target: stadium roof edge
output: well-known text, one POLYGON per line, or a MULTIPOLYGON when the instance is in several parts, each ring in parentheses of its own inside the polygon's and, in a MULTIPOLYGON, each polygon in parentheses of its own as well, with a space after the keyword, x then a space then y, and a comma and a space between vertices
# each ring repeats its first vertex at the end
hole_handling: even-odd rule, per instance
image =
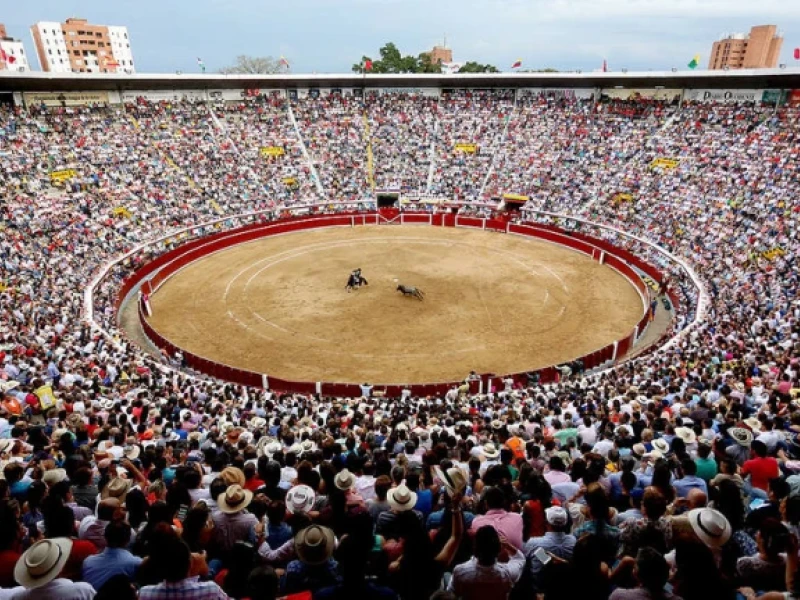
POLYGON ((458 87, 481 88, 539 88, 543 87, 566 88, 644 88, 663 87, 668 88, 749 89, 800 89, 800 68, 714 71, 676 71, 561 73, 441 74, 300 74, 252 75, 190 74, 58 74, 43 72, 20 73, 7 71, 0 72, 0 92, 51 91, 148 90, 167 89, 322 88, 392 88, 458 87))

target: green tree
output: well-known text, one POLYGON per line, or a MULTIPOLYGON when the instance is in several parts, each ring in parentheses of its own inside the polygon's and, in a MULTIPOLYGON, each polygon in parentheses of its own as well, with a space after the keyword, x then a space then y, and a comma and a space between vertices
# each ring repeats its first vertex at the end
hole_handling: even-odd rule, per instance
POLYGON ((223 68, 218 71, 222 74, 273 74, 282 72, 282 66, 280 61, 270 57, 253 57, 245 55, 239 55, 236 59, 236 64, 223 68))
POLYGON ((468 61, 457 71, 461 74, 466 73, 498 73, 499 71, 495 66, 487 64, 482 64, 472 61, 468 61))
POLYGON ((409 55, 403 55, 394 43, 388 43, 379 49, 380 58, 376 59, 366 56, 362 56, 361 62, 352 66, 352 71, 358 73, 364 73, 367 60, 372 62, 372 68, 369 72, 378 74, 387 73, 434 73, 441 72, 440 65, 431 63, 430 58, 427 54, 421 54, 417 57, 409 55))

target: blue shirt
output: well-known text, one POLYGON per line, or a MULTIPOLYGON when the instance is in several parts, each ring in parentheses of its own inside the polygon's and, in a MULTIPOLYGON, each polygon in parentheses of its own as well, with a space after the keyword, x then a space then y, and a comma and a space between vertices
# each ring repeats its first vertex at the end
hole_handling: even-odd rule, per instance
POLYGON ((538 590, 541 584, 540 577, 544 565, 535 557, 534 552, 539 548, 569 562, 572 558, 574 548, 577 541, 576 537, 570 534, 558 532, 546 532, 544 536, 530 538, 525 544, 523 550, 528 562, 528 568, 534 587, 538 590))
POLYGON ((93 586, 95 590, 99 590, 105 582, 115 575, 123 574, 133 581, 137 570, 143 559, 135 556, 126 549, 107 548, 99 554, 87 557, 84 561, 82 568, 82 579, 93 586))
POLYGON ((688 475, 680 479, 675 479, 672 484, 679 498, 685 498, 691 489, 698 488, 702 490, 707 496, 708 492, 706 481, 696 476, 690 476, 688 475))

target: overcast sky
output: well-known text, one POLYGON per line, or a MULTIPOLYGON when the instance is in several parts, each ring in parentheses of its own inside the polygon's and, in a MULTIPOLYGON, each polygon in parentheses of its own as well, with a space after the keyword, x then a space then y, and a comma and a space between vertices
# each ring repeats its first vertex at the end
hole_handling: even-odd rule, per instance
POLYGON ((10 35, 24 41, 34 69, 38 69, 29 28, 35 21, 62 21, 70 16, 83 17, 97 24, 128 26, 138 72, 197 72, 196 57, 202 57, 210 72, 233 62, 237 54, 287 56, 294 72, 346 72, 363 54, 377 56, 380 45, 391 40, 405 53, 415 55, 443 41, 445 35, 457 61, 473 60, 491 63, 506 71, 517 58, 523 59, 524 68, 597 69, 607 57, 611 69, 654 70, 685 67, 695 54, 701 54, 701 67, 705 69, 712 42, 725 32, 743 32, 758 24, 776 24, 786 35, 780 62, 799 67, 792 50, 800 45, 800 0, 289 0, 33 0, 7 3, 0 16, 10 35))

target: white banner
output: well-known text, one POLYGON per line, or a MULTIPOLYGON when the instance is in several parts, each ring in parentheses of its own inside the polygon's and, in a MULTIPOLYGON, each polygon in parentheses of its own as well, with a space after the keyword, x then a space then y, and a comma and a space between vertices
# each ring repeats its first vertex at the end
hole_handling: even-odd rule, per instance
POLYGON ((594 95, 594 88, 524 88, 519 91, 534 95, 546 94, 544 95, 552 95, 558 98, 558 97, 581 99, 592 99, 594 95))
POLYGON ((705 102, 738 103, 736 102, 749 103, 761 102, 763 89, 739 89, 735 90, 723 89, 698 89, 690 90, 686 89, 684 95, 684 100, 690 101, 705 102))
POLYGON ((159 102, 162 101, 178 101, 186 99, 195 100, 207 100, 208 96, 206 90, 131 90, 122 93, 122 101, 125 103, 135 102, 137 98, 142 97, 149 101, 159 102))

